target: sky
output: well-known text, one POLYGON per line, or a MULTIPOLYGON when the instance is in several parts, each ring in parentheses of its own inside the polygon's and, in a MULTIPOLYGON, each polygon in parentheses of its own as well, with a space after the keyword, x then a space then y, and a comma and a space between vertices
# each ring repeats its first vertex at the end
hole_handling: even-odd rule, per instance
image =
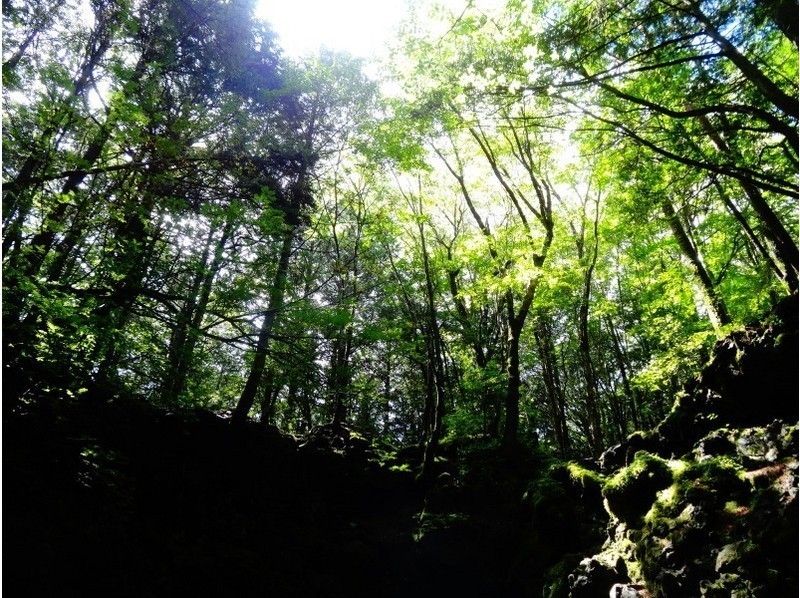
MULTIPOLYGON (((347 52, 360 58, 381 58, 395 39, 395 34, 411 5, 418 6, 429 4, 434 0, 260 0, 255 11, 257 16, 270 22, 279 37, 279 41, 286 54, 296 57, 316 53, 320 47, 347 52)), ((468 0, 436 0, 438 4, 442 4, 453 11, 460 12, 468 0)), ((501 5, 504 0, 473 0, 477 7, 491 9, 501 5)))
POLYGON ((407 0, 261 0, 256 10, 256 15, 270 22, 279 37, 279 42, 285 53, 296 57, 316 52, 322 46, 335 50, 346 51, 355 56, 366 58, 382 55, 393 38, 396 29, 406 13, 407 0))

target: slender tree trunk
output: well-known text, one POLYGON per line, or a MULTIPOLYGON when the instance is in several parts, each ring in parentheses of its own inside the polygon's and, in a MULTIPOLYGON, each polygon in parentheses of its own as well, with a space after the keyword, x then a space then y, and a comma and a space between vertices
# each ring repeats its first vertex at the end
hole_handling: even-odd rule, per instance
POLYGON ((283 306, 292 243, 295 231, 293 227, 284 234, 277 268, 271 290, 267 309, 264 313, 263 321, 261 326, 253 360, 249 375, 244 388, 232 415, 232 424, 244 424, 255 400, 257 390, 262 378, 268 350, 277 313, 283 306))
POLYGON ((519 349, 520 351, 520 344, 521 327, 517 326, 512 323, 509 327, 507 369, 508 384, 504 402, 505 412, 505 425, 503 433, 503 443, 505 447, 512 448, 517 444, 519 424, 519 409, 521 382, 519 349))
POLYGON ((715 178, 713 183, 723 201, 731 214, 741 226, 750 242, 758 253, 778 279, 786 282, 789 284, 785 274, 778 266, 773 259, 768 249, 764 245, 745 217, 731 199, 728 194, 719 182, 715 178))
POLYGON ((588 325, 588 293, 586 289, 587 281, 584 280, 584 289, 578 314, 579 324, 579 348, 581 359, 581 368, 583 373, 587 418, 590 433, 589 438, 590 447, 595 455, 599 454, 603 448, 603 435, 599 404, 599 397, 596 374, 591 356, 591 350, 588 325))
POLYGON ((3 216, 4 232, 2 251, 4 258, 13 246, 19 246, 22 229, 33 204, 33 199, 30 188, 34 182, 35 175, 41 168, 49 166, 48 162, 54 143, 58 144, 59 133, 67 130, 74 121, 73 106, 74 102, 85 94, 97 66, 101 61, 110 45, 111 24, 108 17, 98 21, 92 34, 86 57, 68 95, 55 112, 55 117, 32 144, 34 150, 26 159, 15 177, 4 186, 3 216))
POLYGON ((593 232, 591 254, 587 262, 586 239, 586 207, 589 200, 587 195, 584 199, 583 210, 579 232, 571 225, 575 239, 579 260, 584 266, 582 286, 578 307, 578 333, 580 362, 584 385, 586 413, 586 419, 588 426, 588 440, 591 449, 596 456, 602 451, 604 444, 597 374, 595 368, 592 357, 589 327, 589 312, 591 300, 591 290, 594 270, 597 262, 599 249, 599 234, 598 230, 600 213, 599 196, 595 202, 595 207, 592 232, 593 232))
POLYGON ((669 223, 678 244, 681 250, 691 263, 697 277, 701 284, 709 302, 709 308, 714 318, 719 325, 726 325, 731 323, 725 304, 716 287, 711 276, 705 266, 697 249, 688 237, 678 216, 669 200, 665 199, 662 202, 662 210, 669 223))
MULTIPOLYGON (((749 202, 762 224, 765 235, 775 248, 776 257, 782 265, 784 280, 792 293, 798 289, 798 261, 800 257, 796 240, 789 232, 764 197, 760 189, 750 182, 739 180, 741 187, 749 202)), ((720 135, 707 117, 701 117, 700 122, 708 136, 719 151, 734 158, 738 158, 735 150, 720 135)), ((730 201, 725 203, 730 209, 730 201)), ((722 189, 718 184, 717 189, 722 189)), ((742 219, 736 218, 741 223, 742 219)))
POLYGON ((265 427, 272 425, 274 417, 277 398, 283 385, 276 382, 276 374, 274 368, 270 367, 265 370, 264 377, 262 384, 260 407, 260 423, 265 427))
POLYGON ((797 0, 757 0, 756 4, 764 7, 769 18, 782 33, 798 47, 798 4, 797 0))
POLYGON ((163 385, 162 398, 166 403, 176 402, 184 392, 192 365, 195 347, 200 336, 200 330, 207 311, 214 280, 222 264, 225 246, 233 230, 233 219, 229 217, 221 236, 214 243, 214 253, 209 264, 208 260, 213 232, 211 230, 201 261, 201 266, 196 274, 185 302, 184 308, 178 318, 168 352, 169 367, 163 385))
POLYGON ((620 375, 623 389, 628 400, 632 423, 636 429, 640 429, 641 425, 640 410, 636 395, 631 387, 625 358, 623 353, 621 341, 612 321, 609 315, 606 320, 607 329, 612 342, 615 358, 620 375))
POLYGON ((564 401, 555 356, 551 330, 546 320, 547 316, 543 313, 538 313, 535 321, 534 336, 537 346, 537 351, 542 368, 545 387, 556 444, 562 458, 566 458, 569 452, 569 440, 564 401))
MULTIPOLYGON (((425 479, 431 474, 434 461, 442 431, 442 424, 445 396, 445 387, 442 342, 439 329, 438 316, 436 308, 434 286, 423 223, 421 218, 418 223, 423 261, 427 306, 427 328, 428 364, 433 391, 432 396, 429 392, 429 400, 433 402, 425 410, 430 413, 429 431, 428 429, 421 476, 425 479)), ((419 213, 422 214, 422 204, 420 196, 419 201, 419 213)))
POLYGON ((773 81, 754 63, 741 53, 737 47, 717 29, 710 19, 703 12, 698 0, 693 0, 689 5, 693 10, 691 13, 704 27, 706 34, 717 43, 723 55, 727 57, 752 84, 760 91, 762 95, 784 114, 793 119, 798 116, 798 98, 786 93, 773 81))
MULTIPOLYGON (((119 279, 114 289, 102 305, 94 310, 94 318, 100 334, 93 361, 99 362, 97 374, 95 378, 96 382, 102 386, 116 383, 116 371, 119 359, 123 331, 131 317, 134 304, 141 295, 142 289, 151 264, 157 240, 157 235, 147 230, 156 197, 148 188, 143 193, 144 199, 141 205, 130 209, 124 223, 118 231, 120 242, 120 250, 113 256, 111 280, 119 279)), ((155 224, 154 229, 160 228, 160 221, 155 224)))
POLYGON ((387 347, 384 353, 384 368, 382 372, 382 392, 383 398, 382 429, 383 435, 388 435, 390 431, 390 420, 389 416, 391 411, 392 391, 391 383, 392 377, 392 365, 391 354, 387 347))
POLYGON ((308 394, 308 391, 305 387, 300 393, 300 403, 302 432, 308 432, 313 428, 312 401, 308 394))
MULTIPOLYGON (((23 275, 27 277, 33 276, 38 272, 48 253, 56 241, 56 228, 63 228, 71 204, 64 202, 59 202, 45 218, 45 225, 42 230, 33 237, 28 247, 27 262, 23 268, 23 275)), ((88 168, 98 160, 110 134, 108 124, 105 124, 100 130, 84 152, 81 161, 84 168, 69 175, 61 190, 61 194, 65 196, 76 191, 86 178, 88 168)))
POLYGON ((329 386, 328 393, 333 405, 333 424, 338 426, 343 424, 347 419, 348 405, 348 394, 351 381, 350 359, 352 351, 353 331, 349 324, 345 330, 341 331, 333 343, 332 357, 329 374, 329 386))

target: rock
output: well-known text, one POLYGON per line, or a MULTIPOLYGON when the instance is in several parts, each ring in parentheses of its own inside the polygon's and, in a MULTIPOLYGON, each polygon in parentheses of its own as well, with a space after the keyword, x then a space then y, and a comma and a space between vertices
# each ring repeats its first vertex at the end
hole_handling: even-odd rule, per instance
MULTIPOLYGON (((600 480, 606 509, 612 516, 601 551, 581 561, 567 578, 570 596, 611 596, 615 598, 704 596, 709 598, 789 595, 796 590, 798 553, 797 536, 799 491, 797 372, 798 355, 797 296, 781 304, 767 326, 750 326, 719 341, 701 375, 684 386, 668 416, 651 432, 638 432, 606 450, 596 462, 599 473, 572 463, 553 470, 552 484, 565 492, 551 495, 547 510, 541 509, 537 524, 554 536, 558 525, 574 522, 556 518, 560 505, 568 500, 585 505, 595 482, 600 480)), ((563 596, 565 588, 556 582, 546 586, 545 596, 563 596)))
POLYGON ((599 459, 600 470, 604 473, 610 473, 617 469, 626 465, 627 443, 621 443, 614 445, 603 452, 599 459))
POLYGON ((753 545, 746 541, 738 541, 724 546, 720 549, 715 562, 715 571, 722 573, 734 572, 741 566, 747 562, 748 558, 753 553, 753 545))
POLYGON ((612 472, 631 463, 635 455, 639 450, 643 450, 655 453, 659 453, 659 438, 651 432, 636 431, 629 435, 626 440, 611 447, 602 454, 598 461, 600 471, 607 474, 612 472))
POLYGON ((602 492, 610 510, 617 518, 633 527, 638 527, 642 516, 649 510, 655 499, 658 491, 668 487, 672 482, 672 475, 668 465, 664 460, 643 451, 639 451, 632 464, 618 472, 606 481, 603 487, 602 492))
POLYGON ((767 428, 749 428, 741 431, 736 440, 736 451, 739 456, 742 457, 746 465, 768 463, 773 463, 778 459, 779 449, 774 439, 767 428))
POLYGON ((736 445, 731 430, 726 428, 722 428, 712 432, 699 440, 693 449, 692 454, 698 460, 702 460, 714 457, 726 455, 731 455, 736 453, 736 445))
POLYGON ((764 595, 751 581, 735 573, 724 573, 720 577, 713 581, 705 580, 700 584, 700 595, 704 598, 754 598, 755 596, 764 595))
MULTIPOLYGON (((569 595, 568 582, 568 575, 575 569, 575 563, 579 561, 580 557, 573 554, 568 554, 545 572, 542 582, 542 598, 564 598, 569 595)), ((532 589, 531 593, 523 595, 534 595, 535 590, 532 589)))
POLYGON ((638 584, 622 584, 618 583, 613 585, 609 593, 609 598, 651 598, 652 594, 647 590, 645 586, 638 584))
POLYGON ((730 456, 747 468, 762 466, 775 463, 781 459, 797 454, 797 426, 785 424, 777 419, 767 426, 740 429, 722 428, 713 431, 698 441, 693 448, 692 455, 699 461, 721 456, 730 456))
POLYGON ((616 567, 610 567, 593 558, 584 558, 576 569, 568 577, 568 582, 571 598, 606 598, 609 590, 614 584, 628 582, 627 573, 617 568, 625 566, 620 559, 616 567))

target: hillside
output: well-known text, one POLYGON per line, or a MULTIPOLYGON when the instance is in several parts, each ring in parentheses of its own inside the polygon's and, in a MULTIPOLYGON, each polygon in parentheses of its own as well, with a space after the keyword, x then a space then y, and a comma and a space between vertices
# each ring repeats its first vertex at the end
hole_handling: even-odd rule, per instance
POLYGON ((32 595, 103 593, 116 596, 155 596, 181 594, 308 596, 541 596, 607 596, 612 584, 628 584, 621 596, 685 596, 774 595, 797 585, 797 301, 785 302, 767 327, 750 327, 719 342, 710 361, 680 395, 671 414, 652 431, 639 432, 604 452, 600 460, 565 463, 523 450, 510 454, 483 440, 444 445, 433 483, 414 481, 422 450, 376 445, 348 428, 320 427, 303 439, 252 423, 240 427, 205 410, 167 412, 132 398, 93 395, 71 400, 56 395, 40 397, 4 425, 4 583, 32 595))

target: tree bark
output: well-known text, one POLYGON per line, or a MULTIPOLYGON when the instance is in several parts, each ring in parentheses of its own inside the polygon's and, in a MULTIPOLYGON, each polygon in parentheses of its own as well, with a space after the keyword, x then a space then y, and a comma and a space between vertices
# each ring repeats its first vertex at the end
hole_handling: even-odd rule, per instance
POLYGON ((433 404, 426 406, 426 412, 430 412, 430 419, 425 448, 421 476, 426 480, 431 473, 434 461, 442 431, 442 422, 445 398, 445 387, 442 344, 435 299, 435 292, 422 216, 422 198, 418 196, 418 216, 417 223, 419 232, 425 279, 427 323, 427 332, 426 345, 428 349, 428 360, 434 391, 429 397, 433 404))
POLYGON ((698 280, 699 280, 708 299, 708 307, 714 318, 719 325, 726 325, 731 323, 725 304, 701 258, 697 249, 688 237, 678 216, 669 200, 665 199, 662 202, 662 210, 672 230, 678 244, 682 252, 691 263, 698 280))
POLYGON ((709 37, 715 41, 723 53, 739 70, 762 94, 768 100, 784 114, 793 119, 797 118, 799 105, 797 97, 791 96, 785 92, 751 61, 738 50, 736 46, 721 33, 701 10, 699 4, 696 0, 692 2, 693 10, 692 14, 704 27, 709 37))
POLYGON ((535 322, 534 335, 539 359, 543 372, 543 377, 556 445, 562 458, 566 458, 569 453, 570 447, 564 400, 555 354, 551 330, 545 313, 538 313, 535 322))
MULTIPOLYGON (((604 445, 602 424, 599 405, 599 397, 597 377, 591 353, 591 346, 588 322, 593 274, 598 257, 599 241, 598 229, 599 219, 599 199, 595 204, 592 253, 589 262, 585 265, 582 288, 578 310, 578 328, 581 368, 583 373, 588 424, 590 433, 588 438, 590 446, 595 455, 599 455, 604 445)), ((582 216, 581 231, 580 237, 576 239, 580 261, 585 263, 585 225, 586 219, 584 202, 584 212, 582 216)))
POLYGON ((232 415, 232 423, 236 425, 246 422, 248 415, 255 401, 256 393, 264 372, 267 354, 277 313, 282 309, 284 301, 284 295, 293 240, 295 232, 294 226, 290 228, 284 233, 276 272, 270 292, 267 309, 263 314, 263 321, 260 329, 254 356, 249 375, 244 388, 232 415))
MULTIPOLYGON (((751 206, 760 220, 764 228, 765 235, 772 244, 775 249, 776 256, 782 265, 784 281, 792 293, 798 289, 798 262, 800 255, 796 241, 786 228, 764 197, 760 189, 748 181, 739 180, 740 185, 751 206)), ((737 158, 735 150, 722 137, 707 118, 702 118, 700 121, 707 135, 720 152, 737 158)), ((717 185, 717 189, 721 191, 721 186, 717 185)), ((727 204, 730 209, 730 201, 728 200, 727 204)), ((737 218, 741 224, 742 219, 737 218)), ((722 195, 724 201, 726 196, 722 195)))
POLYGON ((503 432, 503 443, 506 448, 512 448, 517 444, 519 425, 519 408, 521 383, 519 350, 520 344, 521 327, 517 325, 509 325, 508 354, 506 369, 508 378, 508 384, 504 402, 505 412, 505 426, 503 432))
POLYGON ((606 325, 611 339, 618 370, 619 370, 623 389, 628 400, 629 404, 629 411, 631 415, 631 420, 636 430, 641 428, 640 408, 637 397, 630 384, 625 357, 623 352, 621 340, 610 316, 606 318, 606 325))
POLYGON ((229 218, 220 237, 214 243, 214 253, 209 264, 208 260, 213 231, 211 232, 201 260, 201 266, 195 276, 183 309, 178 317, 168 352, 169 367, 165 379, 162 392, 162 400, 169 404, 177 401, 184 392, 189 374, 191 370, 195 347, 200 336, 200 330, 207 311, 214 280, 221 267, 226 243, 233 230, 233 220, 229 218))

